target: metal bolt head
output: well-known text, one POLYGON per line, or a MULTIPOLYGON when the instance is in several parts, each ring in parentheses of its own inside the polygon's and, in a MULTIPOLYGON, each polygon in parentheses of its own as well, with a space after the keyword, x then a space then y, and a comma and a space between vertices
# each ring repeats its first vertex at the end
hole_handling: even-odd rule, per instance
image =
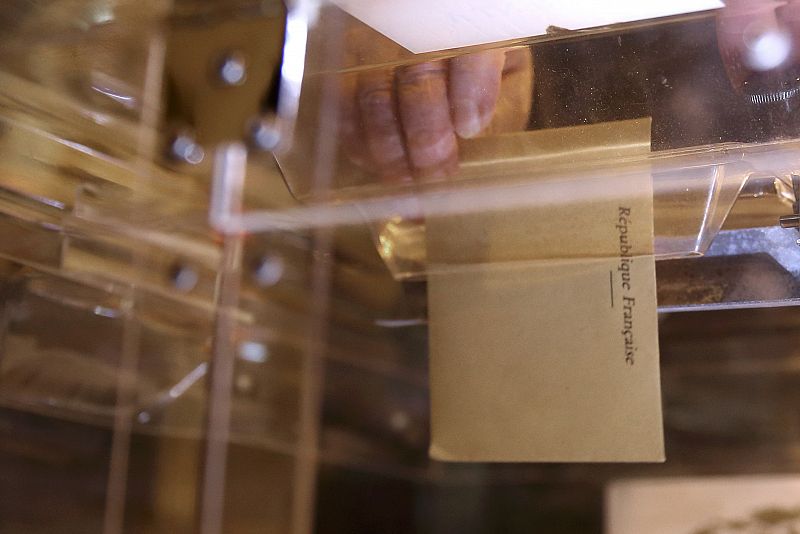
POLYGON ((278 283, 281 279, 284 273, 285 267, 283 259, 279 256, 273 255, 265 255, 258 260, 253 271, 253 277, 258 285, 262 287, 271 287, 278 283))
POLYGON ((236 86, 241 85, 245 82, 247 75, 247 68, 245 58, 241 53, 236 52, 232 52, 225 55, 219 65, 218 74, 219 79, 225 86, 236 86))
POLYGON ((272 116, 267 116, 254 121, 251 131, 251 141, 255 148, 264 151, 272 151, 276 149, 281 139, 281 136, 274 117, 272 116))
POLYGON ((203 148, 198 144, 192 136, 186 133, 181 133, 174 138, 170 147, 170 154, 173 159, 187 163, 192 165, 196 165, 202 162, 205 156, 203 148))
POLYGON ((744 59, 748 67, 757 71, 765 71, 773 69, 779 66, 789 58, 792 50, 792 43, 791 38, 787 33, 773 30, 760 31, 757 35, 745 36, 747 47, 747 52, 744 59))
POLYGON ((194 289, 199 281, 199 275, 194 269, 189 266, 181 264, 177 264, 170 270, 170 279, 174 288, 183 293, 188 293, 194 289))
POLYGON ((269 349, 263 342, 249 340, 241 342, 238 348, 238 357, 243 360, 253 363, 263 363, 267 362, 270 356, 269 349))

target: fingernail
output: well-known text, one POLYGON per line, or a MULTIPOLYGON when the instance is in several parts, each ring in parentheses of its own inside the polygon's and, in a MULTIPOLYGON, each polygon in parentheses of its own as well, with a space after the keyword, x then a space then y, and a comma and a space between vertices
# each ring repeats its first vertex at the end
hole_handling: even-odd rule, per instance
POLYGON ((471 138, 479 134, 483 129, 483 122, 481 119, 481 115, 475 102, 471 101, 463 101, 456 107, 455 114, 455 128, 458 135, 463 138, 471 138))

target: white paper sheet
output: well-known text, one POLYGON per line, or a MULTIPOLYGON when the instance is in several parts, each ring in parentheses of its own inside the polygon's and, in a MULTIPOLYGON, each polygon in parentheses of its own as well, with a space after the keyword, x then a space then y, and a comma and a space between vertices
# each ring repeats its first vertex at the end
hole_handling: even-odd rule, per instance
POLYGON ((550 25, 570 29, 579 29, 721 8, 724 4, 718 0, 673 0, 666 2, 655 0, 616 0, 612 2, 600 2, 596 0, 572 0, 568 2, 551 0, 420 0, 332 0, 341 8, 414 53, 421 53, 508 40, 544 34, 550 25))

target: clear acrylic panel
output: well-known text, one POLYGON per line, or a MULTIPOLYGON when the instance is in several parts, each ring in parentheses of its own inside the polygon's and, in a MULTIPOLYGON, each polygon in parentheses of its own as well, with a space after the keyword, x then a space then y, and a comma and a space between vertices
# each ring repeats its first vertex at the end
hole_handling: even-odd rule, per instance
POLYGON ((7 3, 0 15, 0 298, 0 479, 0 532, 556 532, 613 532, 604 490, 620 480, 792 474, 798 472, 797 357, 800 248, 790 227, 799 225, 800 121, 796 43, 800 6, 797 2, 730 1, 725 8, 588 28, 551 28, 544 34, 415 55, 333 3, 187 0, 134 2, 45 0, 7 3), (565 245, 543 253, 542 228, 564 227, 581 236, 585 207, 625 194, 618 184, 652 182, 653 246, 657 267, 666 464, 445 463, 430 459, 428 278, 444 271, 608 255, 565 245), (442 233, 442 218, 466 220, 462 236, 442 233), (557 214, 545 224, 524 224, 544 214, 557 214), (486 248, 459 250, 470 239, 486 248))

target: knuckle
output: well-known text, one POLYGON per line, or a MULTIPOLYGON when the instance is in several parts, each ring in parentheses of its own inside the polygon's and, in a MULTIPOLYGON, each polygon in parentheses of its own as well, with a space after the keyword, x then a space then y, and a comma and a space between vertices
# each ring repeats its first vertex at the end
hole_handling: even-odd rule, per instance
POLYGON ((422 63, 406 67, 400 70, 398 74, 398 84, 402 87, 414 87, 427 84, 433 81, 440 81, 444 84, 445 68, 445 63, 441 61, 422 63))
POLYGON ((391 108, 393 101, 392 93, 390 89, 386 88, 371 88, 362 92, 359 97, 360 106, 367 114, 378 115, 384 113, 391 108))
POLYGON ((426 145, 426 144, 437 143, 451 135, 453 131, 453 125, 450 117, 448 108, 440 106, 430 106, 414 113, 407 113, 404 118, 404 126, 410 142, 426 145))
POLYGON ((446 142, 450 136, 450 132, 441 128, 423 128, 413 132, 409 132, 409 143, 416 147, 422 147, 420 148, 436 146, 446 142))

